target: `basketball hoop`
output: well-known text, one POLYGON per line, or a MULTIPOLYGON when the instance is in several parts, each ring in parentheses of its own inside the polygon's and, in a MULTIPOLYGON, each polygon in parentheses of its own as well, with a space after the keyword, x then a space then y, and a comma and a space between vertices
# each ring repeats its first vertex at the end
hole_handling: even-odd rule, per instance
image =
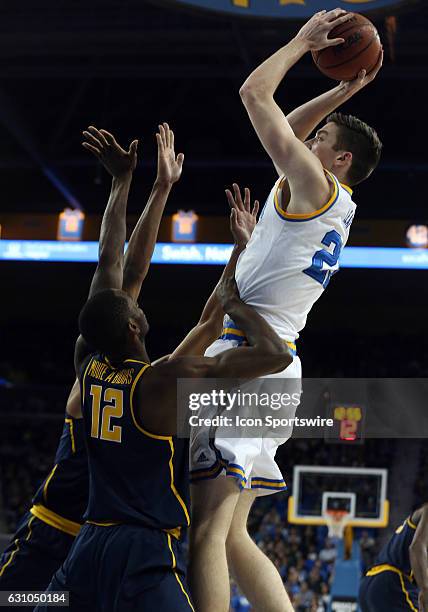
POLYGON ((328 533, 329 537, 334 538, 342 539, 343 537, 345 528, 348 523, 350 517, 350 513, 344 510, 328 509, 330 510, 326 510, 325 517, 326 523, 328 527, 328 533))

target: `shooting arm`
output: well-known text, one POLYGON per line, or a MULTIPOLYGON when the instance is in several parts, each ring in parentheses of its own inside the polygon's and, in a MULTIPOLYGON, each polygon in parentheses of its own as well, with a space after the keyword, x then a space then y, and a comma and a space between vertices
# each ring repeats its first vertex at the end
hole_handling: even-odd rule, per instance
POLYGON ((344 39, 329 39, 328 34, 336 26, 350 18, 341 10, 317 13, 307 22, 292 41, 283 47, 264 62, 248 77, 239 91, 251 121, 260 140, 280 174, 287 174, 291 189, 300 200, 310 202, 317 208, 324 202, 329 191, 329 187, 320 163, 294 134, 289 122, 275 101, 273 97, 278 86, 292 66, 309 50, 339 44, 344 39))
POLYGON ((341 83, 332 89, 311 100, 297 108, 288 114, 286 118, 292 129, 296 137, 301 141, 305 141, 314 130, 329 114, 333 112, 350 98, 353 94, 346 83, 341 83))
POLYGON ((156 136, 158 147, 158 168, 156 180, 145 208, 131 236, 125 258, 125 265, 123 283, 123 290, 135 300, 138 298, 142 284, 147 274, 153 254, 162 217, 169 194, 174 183, 180 178, 184 157, 182 153, 175 157, 174 146, 174 134, 167 124, 159 125, 159 132, 156 136))
POLYGON ((335 87, 297 108, 287 115, 287 119, 297 138, 302 141, 306 140, 316 127, 320 123, 330 114, 351 98, 359 91, 374 80, 382 66, 383 60, 383 49, 375 66, 368 75, 365 70, 361 70, 357 77, 351 81, 343 81, 335 87))

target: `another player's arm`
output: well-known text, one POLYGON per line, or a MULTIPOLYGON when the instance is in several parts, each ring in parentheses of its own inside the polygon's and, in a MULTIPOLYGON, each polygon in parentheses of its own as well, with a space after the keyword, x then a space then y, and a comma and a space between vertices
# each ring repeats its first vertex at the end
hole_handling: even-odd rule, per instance
POLYGON ((147 204, 137 223, 131 236, 126 254, 123 278, 123 290, 135 300, 138 298, 142 284, 148 272, 158 233, 161 220, 169 194, 174 183, 178 181, 181 175, 184 156, 181 152, 176 157, 174 149, 174 134, 166 122, 159 126, 159 132, 156 136, 158 149, 158 156, 157 175, 147 204))
MULTIPOLYGON (((98 158, 112 177, 112 183, 110 195, 103 217, 100 231, 98 264, 91 283, 88 299, 98 292, 105 289, 121 289, 123 282, 123 270, 124 248, 126 237, 126 211, 129 192, 133 174, 137 161, 137 147, 138 141, 134 140, 127 151, 123 149, 109 132, 90 126, 87 131, 83 131, 84 139, 83 146, 98 158)), ((82 363, 91 349, 80 335, 75 345, 75 364, 76 372, 79 376, 82 363)))
POLYGON ((366 70, 361 70, 357 78, 351 81, 343 81, 335 87, 315 98, 300 106, 288 114, 286 118, 297 138, 302 141, 306 141, 309 136, 322 121, 364 87, 373 81, 381 68, 383 61, 383 50, 376 65, 367 75, 366 70))
POLYGON ((146 377, 146 387, 145 396, 141 395, 141 402, 145 397, 145 406, 149 400, 155 409, 143 411, 143 426, 154 434, 169 435, 176 433, 177 416, 176 393, 177 378, 254 378, 285 369, 293 359, 287 346, 260 315, 251 307, 245 304, 239 298, 233 276, 227 275, 217 289, 217 297, 223 308, 233 319, 245 333, 250 346, 226 351, 213 358, 184 356, 175 358, 152 367, 146 377))
POLYGON ((418 525, 413 539, 409 549, 410 560, 412 569, 417 585, 421 589, 420 598, 420 608, 421 612, 428 612, 428 524, 428 504, 422 508, 418 525))
POLYGON ((171 376, 173 374, 178 377, 237 378, 254 378, 285 369, 292 361, 292 356, 286 344, 271 327, 252 307, 247 305, 240 299, 233 274, 226 274, 217 288, 217 297, 223 309, 234 321, 244 333, 248 342, 248 346, 224 352, 213 358, 197 357, 193 358, 185 357, 172 359, 159 367, 171 376))
POLYGON ((74 418, 81 418, 82 414, 81 409, 81 399, 79 379, 76 379, 70 392, 67 400, 66 407, 66 413, 70 416, 74 418))
POLYGON ((266 151, 281 174, 286 174, 294 200, 300 201, 307 212, 307 208, 316 210, 324 204, 330 192, 330 188, 321 163, 295 135, 286 117, 273 98, 277 88, 291 67, 299 61, 306 52, 342 43, 343 38, 329 39, 328 34, 333 28, 349 19, 349 14, 339 8, 333 11, 317 13, 306 23, 293 40, 278 51, 259 66, 247 79, 240 90, 241 97, 257 134, 266 151))
POLYGON ((252 207, 250 190, 246 187, 243 200, 238 184, 233 183, 234 195, 230 190, 226 190, 226 195, 231 208, 230 223, 231 232, 234 238, 234 246, 228 263, 225 268, 219 281, 206 303, 198 323, 187 335, 171 355, 171 359, 181 356, 188 355, 198 356, 203 355, 206 349, 221 333, 224 310, 217 296, 217 289, 224 279, 229 276, 233 277, 239 256, 244 249, 256 225, 259 206, 257 199, 252 207))

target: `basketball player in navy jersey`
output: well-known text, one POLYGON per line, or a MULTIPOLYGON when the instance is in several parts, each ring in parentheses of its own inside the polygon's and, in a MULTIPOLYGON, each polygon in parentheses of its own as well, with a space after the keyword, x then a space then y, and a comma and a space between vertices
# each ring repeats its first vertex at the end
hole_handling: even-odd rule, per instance
MULTIPOLYGON (((52 579, 49 590, 70 590, 71 608, 75 610, 190 610, 192 606, 185 584, 180 538, 190 523, 188 473, 188 441, 176 438, 176 379, 190 377, 253 377, 282 369, 291 362, 291 356, 286 346, 259 315, 238 298, 232 272, 223 276, 215 297, 223 309, 232 314, 246 332, 248 346, 216 358, 178 356, 151 366, 144 343, 148 327, 145 316, 134 300, 123 289, 123 251, 126 227, 126 204, 136 149, 132 145, 119 164, 107 165, 113 175, 112 194, 104 214, 100 238, 100 256, 88 299, 79 317, 80 336, 76 344, 75 359, 76 372, 80 381, 90 477, 89 503, 85 518, 87 522, 80 532, 65 563, 52 579)), ((87 146, 104 162, 112 143, 110 134, 93 128, 87 146)))
MULTIPOLYGON (((78 418, 80 411, 80 388, 77 380, 70 393, 67 403, 64 427, 56 454, 53 467, 36 492, 31 509, 20 520, 17 530, 0 559, 0 590, 22 589, 29 590, 45 590, 52 576, 67 556, 71 546, 84 521, 83 516, 88 503, 88 465, 82 418, 78 418)), ((132 234, 125 257, 123 288, 133 299, 137 298, 148 271, 156 240, 160 222, 171 186, 180 178, 183 155, 178 156, 178 164, 174 152, 174 134, 166 123, 159 126, 157 176, 152 192, 132 234)), ((198 323, 178 349, 181 354, 187 351, 202 351, 218 334, 221 327, 221 314, 219 306, 211 295, 198 323)), ((111 142, 110 155, 121 157, 126 153, 115 140, 111 142)), ((91 128, 85 134, 90 141, 91 128)))
POLYGON ((382 549, 377 557, 375 565, 368 570, 360 582, 359 601, 362 612, 419 612, 428 612, 428 564, 427 560, 428 540, 428 505, 425 505, 412 513, 396 531, 390 540, 382 549))

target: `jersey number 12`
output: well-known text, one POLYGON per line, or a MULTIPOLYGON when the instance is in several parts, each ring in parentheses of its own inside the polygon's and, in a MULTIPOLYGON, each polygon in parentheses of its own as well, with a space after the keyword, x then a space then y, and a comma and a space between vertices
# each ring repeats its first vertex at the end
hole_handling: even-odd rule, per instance
POLYGON ((123 416, 123 391, 115 388, 108 388, 103 391, 102 387, 98 385, 91 385, 90 394, 92 398, 92 414, 91 437, 114 442, 121 442, 122 427, 118 425, 111 426, 111 418, 119 418, 123 416), (103 401, 103 406, 100 405, 103 401), (100 426, 100 419, 101 421, 101 429, 100 426))

